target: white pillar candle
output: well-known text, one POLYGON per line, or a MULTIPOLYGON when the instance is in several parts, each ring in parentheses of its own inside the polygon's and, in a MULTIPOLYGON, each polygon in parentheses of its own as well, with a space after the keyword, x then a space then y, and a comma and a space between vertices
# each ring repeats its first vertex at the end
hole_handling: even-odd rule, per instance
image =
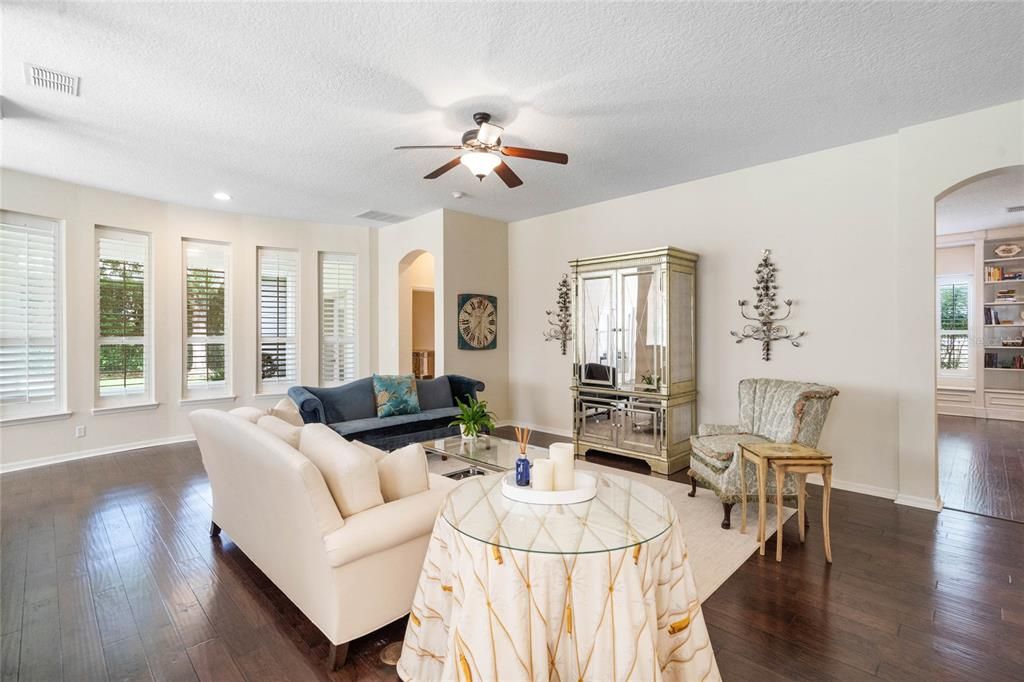
POLYGON ((549 448, 549 456, 554 468, 554 490, 571 490, 575 488, 574 467, 575 456, 574 445, 567 443, 554 443, 549 448))
POLYGON ((553 490, 553 463, 548 459, 534 459, 531 474, 531 486, 534 490, 547 491, 553 490))

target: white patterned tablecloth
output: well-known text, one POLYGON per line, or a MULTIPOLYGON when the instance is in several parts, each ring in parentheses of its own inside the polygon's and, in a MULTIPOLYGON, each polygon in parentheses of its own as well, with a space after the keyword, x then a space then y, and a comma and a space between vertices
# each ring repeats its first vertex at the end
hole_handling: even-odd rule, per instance
MULTIPOLYGON (((665 504, 666 530, 657 536, 629 547, 582 553, 561 553, 509 549, 497 535, 493 545, 459 531, 441 514, 436 521, 410 615, 398 672, 405 681, 457 680, 463 682, 486 680, 720 680, 719 674, 687 556, 685 542, 671 504, 665 504)), ((553 514, 564 513, 565 507, 539 507, 553 514)))

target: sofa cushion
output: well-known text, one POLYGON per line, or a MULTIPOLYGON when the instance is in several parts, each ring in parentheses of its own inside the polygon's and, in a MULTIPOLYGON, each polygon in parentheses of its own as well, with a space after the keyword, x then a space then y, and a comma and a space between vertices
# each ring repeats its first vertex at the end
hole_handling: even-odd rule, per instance
POLYGON ((372 455, 365 450, 347 441, 324 424, 309 424, 302 428, 299 450, 316 465, 320 471, 343 518, 350 516, 384 503, 381 491, 376 461, 372 455))
POLYGON ((297 407, 290 397, 285 396, 266 412, 273 416, 275 416, 292 425, 301 427, 304 423, 297 407))
MULTIPOLYGON (((411 444, 394 451, 379 460, 376 464, 380 481, 380 489, 385 502, 390 502, 428 490, 429 485, 427 461, 425 450, 421 444, 411 444)), ((364 452, 367 457, 371 456, 364 452)))
POLYGON ((419 404, 415 377, 411 374, 399 375, 382 375, 374 374, 372 378, 378 417, 386 417, 419 413, 421 409, 419 404))
POLYGON ((377 413, 373 386, 371 376, 339 386, 325 388, 312 386, 296 387, 289 389, 289 393, 298 388, 303 389, 318 399, 323 406, 325 423, 330 424, 337 422, 375 417, 377 413))
POLYGON ((451 386, 447 376, 442 375, 433 379, 416 381, 416 388, 421 411, 455 406, 452 394, 451 386))
POLYGON ((260 418, 267 414, 266 410, 249 406, 244 406, 230 410, 229 413, 247 420, 254 424, 258 422, 260 418))
POLYGON ((284 441, 292 447, 298 449, 302 430, 303 427, 292 425, 277 417, 270 415, 265 415, 257 420, 257 425, 267 431, 284 441))
POLYGON ((694 453, 707 461, 708 466, 714 469, 723 470, 731 464, 738 444, 769 442, 765 438, 751 434, 732 433, 699 437, 691 437, 691 443, 694 453))
POLYGON ((382 459, 387 456, 388 452, 359 440, 351 440, 350 442, 359 447, 372 456, 375 462, 378 462, 382 459))
POLYGON ((378 417, 333 423, 329 426, 344 437, 355 440, 362 440, 359 435, 383 433, 397 435, 429 430, 440 425, 447 426, 459 413, 458 407, 432 409, 415 414, 390 417, 378 417))

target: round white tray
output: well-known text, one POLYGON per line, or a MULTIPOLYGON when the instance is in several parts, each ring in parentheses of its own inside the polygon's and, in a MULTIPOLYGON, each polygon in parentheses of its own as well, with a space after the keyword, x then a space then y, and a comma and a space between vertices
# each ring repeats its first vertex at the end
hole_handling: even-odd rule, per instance
POLYGON ((517 501, 532 504, 553 505, 578 503, 588 501, 596 496, 597 479, 593 475, 579 471, 575 471, 575 488, 571 490, 547 491, 535 490, 531 487, 521 487, 516 484, 514 471, 510 471, 502 478, 502 492, 505 497, 517 501))

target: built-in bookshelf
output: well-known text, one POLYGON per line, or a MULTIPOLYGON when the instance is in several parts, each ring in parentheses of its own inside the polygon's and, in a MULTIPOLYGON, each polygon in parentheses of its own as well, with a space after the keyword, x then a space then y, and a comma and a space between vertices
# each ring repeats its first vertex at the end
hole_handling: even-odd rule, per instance
POLYGON ((940 236, 936 243, 941 248, 972 246, 974 268, 969 272, 959 270, 965 275, 970 274, 974 284, 971 311, 970 354, 971 376, 954 377, 940 373, 938 377, 937 404, 939 413, 1009 420, 1024 421, 1024 297, 1024 224, 1019 226, 940 236), (1012 246, 1018 246, 1022 249, 1019 253, 1012 246))
POLYGON ((1024 249, 1024 240, 1020 237, 1005 237, 997 239, 985 239, 981 245, 983 251, 982 326, 983 355, 982 384, 986 396, 1020 396, 1024 412, 1024 250, 1009 255, 1014 246, 1024 249))

